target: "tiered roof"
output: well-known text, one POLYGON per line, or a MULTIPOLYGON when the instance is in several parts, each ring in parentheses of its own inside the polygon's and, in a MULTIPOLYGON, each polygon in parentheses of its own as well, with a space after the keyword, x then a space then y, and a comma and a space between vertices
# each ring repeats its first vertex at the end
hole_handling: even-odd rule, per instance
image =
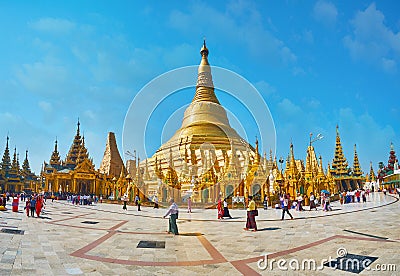
POLYGON ((51 156, 50 161, 50 165, 56 168, 60 168, 61 164, 60 155, 58 151, 58 142, 56 138, 54 150, 51 156))
POLYGON ((339 127, 337 125, 336 130, 336 142, 334 160, 333 158, 331 173, 334 177, 338 177, 344 175, 348 175, 349 171, 348 164, 343 152, 339 131, 339 127))
POLYGON ((363 173, 360 167, 360 165, 357 152, 356 147, 356 145, 354 145, 354 154, 353 171, 353 176, 358 177, 362 176, 363 173))
POLYGON ((11 169, 11 161, 9 149, 9 138, 7 135, 6 146, 3 156, 2 161, 2 170, 6 177, 8 174, 11 169))
POLYGON ((78 156, 82 146, 82 139, 80 135, 80 123, 78 119, 77 128, 77 132, 75 136, 72 144, 69 151, 65 161, 65 165, 70 169, 74 169, 77 164, 77 162, 78 156))

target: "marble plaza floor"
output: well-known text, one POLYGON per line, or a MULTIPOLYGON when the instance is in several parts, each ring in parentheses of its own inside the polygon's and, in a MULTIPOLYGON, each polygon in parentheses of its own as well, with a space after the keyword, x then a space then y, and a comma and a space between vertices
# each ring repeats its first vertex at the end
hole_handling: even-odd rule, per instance
POLYGON ((353 275, 400 275, 400 231, 399 226, 400 204, 397 197, 374 192, 368 199, 367 203, 354 203, 341 205, 337 202, 333 202, 333 211, 329 212, 315 211, 291 212, 295 219, 290 221, 287 216, 284 221, 280 220, 281 210, 259 210, 257 221, 259 231, 255 232, 244 231, 246 211, 238 209, 230 210, 233 219, 217 220, 216 210, 195 210, 189 215, 184 207, 180 207, 179 236, 166 234, 168 219, 161 219, 166 210, 143 207, 139 213, 134 206, 129 206, 127 211, 122 210, 122 205, 100 203, 93 206, 74 206, 64 201, 55 201, 47 200, 45 211, 41 218, 27 218, 21 205, 18 212, 5 211, 0 213, 0 258, 0 275, 203 275, 207 274, 222 275, 353 275), (352 272, 321 265, 331 258, 335 259, 344 252, 353 259, 374 261, 364 270, 354 270, 355 266, 351 266, 352 272), (147 245, 165 246, 165 248, 137 248, 141 241, 148 241, 147 245), (263 267, 267 256, 268 268, 263 267), (24 233, 13 233, 22 229, 24 233))

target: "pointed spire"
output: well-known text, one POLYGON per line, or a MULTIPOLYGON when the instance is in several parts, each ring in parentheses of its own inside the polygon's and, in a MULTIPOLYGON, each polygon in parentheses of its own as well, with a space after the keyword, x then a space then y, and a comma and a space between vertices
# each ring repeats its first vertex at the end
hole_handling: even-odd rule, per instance
POLYGON ((159 175, 158 162, 158 158, 156 155, 154 165, 154 170, 155 174, 159 179, 159 175))
POLYGON ((6 176, 8 173, 11 168, 11 161, 9 149, 9 137, 7 134, 6 143, 6 148, 5 148, 2 160, 2 170, 6 176))
POLYGON ((376 181, 376 177, 374 172, 372 162, 370 162, 370 174, 369 172, 370 181, 376 181))
POLYGON ((151 179, 148 167, 148 160, 146 157, 145 162, 145 169, 144 180, 149 180, 151 179))
POLYGON ((75 136, 72 144, 66 158, 65 163, 68 168, 73 169, 76 167, 78 158, 79 152, 82 146, 82 140, 80 134, 80 126, 79 117, 78 119, 77 128, 77 132, 75 136))
POLYGON ((291 142, 290 149, 290 165, 291 167, 295 166, 294 167, 296 166, 294 154, 293 145, 291 142))
POLYGON ((386 175, 389 175, 393 173, 395 168, 395 164, 398 163, 398 162, 395 151, 394 146, 395 145, 391 142, 389 155, 388 164, 385 168, 385 171, 386 175))
POLYGON ((321 154, 319 157, 318 172, 318 177, 323 177, 325 176, 323 168, 322 158, 321 154))
POLYGON ((174 169, 172 168, 174 168, 173 157, 172 152, 172 148, 170 148, 169 153, 169 164, 170 168, 174 169))
POLYGON ((354 148, 354 153, 353 170, 353 176, 358 177, 362 175, 363 174, 361 169, 360 166, 357 152, 356 145, 355 143, 354 148))
POLYGON ((256 144, 255 155, 256 153, 255 162, 257 164, 259 164, 260 159, 259 152, 259 143, 256 135, 256 139, 255 144, 256 144))
POLYGON ((18 164, 17 157, 17 153, 16 148, 15 146, 14 151, 12 164, 12 168, 17 168, 18 164))
MULTIPOLYGON (((118 149, 115 135, 113 132, 109 132, 107 138, 106 145, 102 160, 99 168, 99 172, 111 176, 116 176, 120 172, 122 168, 125 168, 120 154, 118 149)), ((129 171, 128 171, 132 178, 132 180, 135 179, 136 171, 136 151, 134 151, 134 160, 128 161, 129 171)))
POLYGON ((121 170, 120 174, 119 179, 124 180, 125 180, 125 172, 124 168, 121 168, 121 170))
POLYGON ((26 174, 24 175, 30 174, 31 172, 30 166, 28 158, 28 150, 26 150, 26 153, 25 158, 23 162, 22 168, 24 173, 26 174))
POLYGON ((51 166, 57 168, 55 169, 59 169, 61 164, 60 157, 58 150, 58 142, 56 137, 55 143, 54 150, 51 156, 49 163, 51 166))
POLYGON ((347 161, 343 153, 339 131, 339 127, 337 124, 336 129, 336 142, 334 158, 332 164, 332 174, 335 176, 348 175, 349 170, 347 161))
POLYGON ((198 68, 198 77, 196 85, 196 93, 192 101, 192 102, 201 101, 214 102, 212 103, 220 104, 214 92, 214 86, 211 73, 211 69, 208 61, 208 57, 209 51, 206 46, 205 39, 203 45, 200 51, 202 58, 200 64, 198 68))
POLYGON ((20 167, 19 158, 19 153, 17 153, 17 167, 18 171, 20 171, 20 167))
POLYGON ((77 128, 77 135, 80 135, 80 122, 78 117, 77 128))
POLYGON ((85 146, 85 139, 83 135, 82 139, 82 143, 78 153, 78 158, 77 156, 76 163, 77 165, 81 163, 86 159, 89 159, 89 157, 87 149, 85 146))
POLYGON ((14 151, 12 164, 7 176, 8 179, 14 181, 12 182, 17 182, 21 180, 20 171, 17 156, 17 151, 15 146, 14 151))

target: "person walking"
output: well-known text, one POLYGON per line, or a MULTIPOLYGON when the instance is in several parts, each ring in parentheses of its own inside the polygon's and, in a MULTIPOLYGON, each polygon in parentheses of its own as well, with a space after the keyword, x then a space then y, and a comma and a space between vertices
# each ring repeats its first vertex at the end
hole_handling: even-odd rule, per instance
POLYGON ((232 219, 232 218, 229 212, 227 200, 228 199, 224 198, 223 205, 224 208, 223 213, 223 217, 227 217, 231 219, 232 219))
POLYGON ((176 221, 178 218, 179 210, 177 205, 172 198, 169 200, 170 206, 167 212, 163 217, 164 218, 166 218, 169 214, 169 227, 167 233, 169 234, 171 233, 175 235, 179 235, 178 229, 176 221))
POLYGON ((250 230, 254 232, 257 231, 257 227, 255 219, 255 216, 259 215, 258 214, 258 209, 257 211, 255 202, 252 196, 249 196, 249 202, 247 210, 247 215, 246 228, 245 226, 244 230, 250 230))
POLYGON ((296 194, 298 195, 297 200, 297 205, 296 207, 297 211, 304 211, 303 206, 302 208, 303 199, 302 195, 300 193, 296 194))
POLYGON ((217 209, 217 216, 219 220, 222 219, 223 219, 223 212, 222 203, 221 199, 218 200, 217 209))
POLYGON ((153 198, 154 204, 154 208, 157 209, 159 208, 159 204, 157 195, 156 194, 153 198))
POLYGON ((291 217, 292 220, 293 218, 294 217, 290 214, 289 210, 290 206, 290 195, 288 194, 284 194, 283 199, 283 203, 282 216, 281 220, 284 220, 285 212, 291 217))
POLYGON ((34 196, 31 201, 30 209, 31 213, 31 217, 34 217, 36 205, 36 197, 34 196))
POLYGON ((37 196, 39 197, 37 198, 35 206, 37 218, 38 216, 39 218, 42 210, 43 204, 43 200, 41 196, 37 196))
POLYGON ((365 193, 364 188, 361 192, 362 199, 363 203, 366 203, 366 191, 365 193))
POLYGON ((141 211, 141 207, 140 209, 141 205, 141 200, 138 194, 136 197, 137 199, 136 203, 137 201, 137 209, 138 207, 137 211, 141 211))
POLYGON ((269 196, 265 195, 263 203, 264 209, 265 210, 269 209, 268 208, 268 197, 269 196))
POLYGON ((26 205, 24 209, 26 210, 26 213, 29 218, 29 216, 31 206, 31 202, 29 198, 26 200, 26 205))
POLYGON ((316 201, 316 200, 315 196, 313 192, 311 192, 310 195, 310 211, 313 209, 317 210, 316 201))
POLYGON ((127 197, 124 197, 123 202, 123 210, 127 210, 127 199, 128 201, 127 197))
POLYGON ((188 197, 187 201, 188 205, 188 211, 186 212, 191 213, 192 211, 192 202, 191 197, 188 197))

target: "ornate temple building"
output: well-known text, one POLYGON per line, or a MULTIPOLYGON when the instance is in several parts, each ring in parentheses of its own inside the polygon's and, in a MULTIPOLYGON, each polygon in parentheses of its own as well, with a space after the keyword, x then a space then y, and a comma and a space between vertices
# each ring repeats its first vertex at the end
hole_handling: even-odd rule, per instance
POLYGON ((358 188, 362 188, 365 181, 365 178, 362 171, 360 167, 356 146, 354 144, 354 155, 353 168, 350 168, 346 159, 343 152, 339 131, 339 127, 337 125, 336 130, 336 142, 334 158, 332 164, 331 173, 335 181, 337 189, 340 191, 353 190, 358 188))
POLYGON ((324 169, 321 156, 317 157, 310 137, 310 144, 307 148, 305 160, 295 159, 293 143, 291 145, 284 170, 282 166, 284 160, 280 158, 281 168, 278 168, 276 157, 271 152, 268 159, 265 153, 260 155, 257 138, 253 146, 246 142, 231 126, 224 108, 216 97, 210 65, 208 61, 209 51, 204 43, 200 51, 201 57, 194 96, 190 104, 185 110, 181 126, 170 139, 159 148, 151 157, 142 160, 135 154, 130 154, 133 159, 127 160, 126 169, 118 150, 114 133, 109 133, 103 158, 99 170, 95 169, 86 147, 84 138, 80 134, 80 125, 78 120, 77 132, 65 160, 61 160, 56 141, 49 163, 45 163, 41 174, 43 190, 49 192, 64 192, 101 195, 114 199, 127 198, 132 201, 136 194, 143 199, 157 195, 160 202, 167 202, 169 198, 174 198, 177 203, 191 196, 193 202, 199 204, 214 204, 220 197, 243 197, 254 196, 258 202, 266 195, 273 197, 283 192, 293 195, 299 193, 308 195, 312 192, 318 193, 322 190, 329 190, 332 194, 342 190, 347 190, 360 187, 364 180, 360 167, 356 148, 354 148, 354 156, 353 169, 349 168, 342 149, 338 127, 336 131, 336 143, 335 154, 332 165, 324 169))
POLYGON ((365 182, 364 189, 369 189, 373 191, 378 190, 379 186, 377 179, 377 177, 374 172, 372 162, 370 162, 370 169, 369 173, 366 174, 365 178, 365 182))
POLYGON ((215 95, 211 69, 208 60, 209 51, 204 43, 200 51, 201 59, 199 67, 195 94, 192 101, 185 111, 181 126, 172 137, 157 150, 153 156, 139 163, 141 168, 135 168, 139 175, 136 185, 147 197, 157 193, 161 201, 167 201, 170 196, 179 202, 183 198, 191 196, 193 201, 199 203, 215 203, 219 197, 235 195, 245 196, 254 195, 259 198, 269 191, 268 177, 273 168, 273 162, 261 157, 258 151, 258 141, 254 147, 241 138, 238 134, 230 125, 226 112, 215 95))
POLYGON ((386 166, 380 168, 378 172, 378 177, 380 181, 380 186, 387 189, 391 188, 391 189, 400 187, 400 169, 397 157, 395 152, 393 143, 391 143, 390 148, 388 163, 386 166))
POLYGON ((51 193, 66 193, 85 194, 108 195, 121 193, 122 185, 118 186, 120 183, 118 176, 125 173, 125 169, 117 148, 114 133, 109 133, 102 163, 100 169, 96 170, 92 160, 85 145, 85 138, 80 135, 80 123, 78 121, 76 134, 65 160, 61 160, 58 150, 58 140, 55 141, 54 149, 50 158, 49 163, 45 162, 41 174, 41 191, 51 193))
POLYGON ((1 192, 28 192, 36 190, 39 182, 37 176, 31 172, 30 166, 28 158, 28 150, 26 150, 25 158, 21 169, 19 159, 16 148, 14 148, 14 152, 12 162, 11 161, 9 145, 9 138, 7 135, 6 147, 3 156, 0 169, 0 184, 1 192))
POLYGON ((272 195, 285 192, 295 195, 299 193, 308 195, 312 192, 317 193, 324 189, 329 190, 332 194, 342 190, 347 190, 360 187, 364 179, 359 163, 356 147, 354 151, 354 164, 353 169, 349 168, 342 149, 339 132, 337 127, 335 155, 332 166, 328 165, 328 169, 324 170, 321 155, 318 159, 311 142, 307 149, 306 161, 295 159, 293 146, 291 143, 289 153, 284 171, 279 170, 276 158, 270 153, 269 159, 264 155, 260 155, 257 139, 254 147, 240 137, 230 125, 225 111, 215 94, 211 70, 208 60, 209 51, 204 43, 200 51, 201 61, 199 66, 195 94, 190 104, 185 111, 181 126, 172 137, 157 150, 154 155, 141 162, 137 159, 128 161, 128 171, 134 187, 141 192, 143 196, 150 198, 157 194, 161 202, 166 202, 170 196, 178 202, 190 196, 195 203, 215 203, 220 197, 245 196, 253 195, 257 200, 261 200, 265 195, 272 195))
POLYGON ((307 148, 306 160, 304 161, 299 159, 295 159, 293 143, 290 147, 289 155, 286 161, 286 166, 283 174, 278 173, 277 177, 275 180, 278 184, 279 188, 278 191, 288 193, 293 196, 299 193, 304 195, 304 194, 309 196, 312 191, 315 194, 319 194, 321 190, 327 190, 335 194, 337 191, 334 180, 332 176, 329 164, 328 165, 328 169, 325 171, 323 167, 322 157, 317 158, 314 148, 311 143, 307 148))

